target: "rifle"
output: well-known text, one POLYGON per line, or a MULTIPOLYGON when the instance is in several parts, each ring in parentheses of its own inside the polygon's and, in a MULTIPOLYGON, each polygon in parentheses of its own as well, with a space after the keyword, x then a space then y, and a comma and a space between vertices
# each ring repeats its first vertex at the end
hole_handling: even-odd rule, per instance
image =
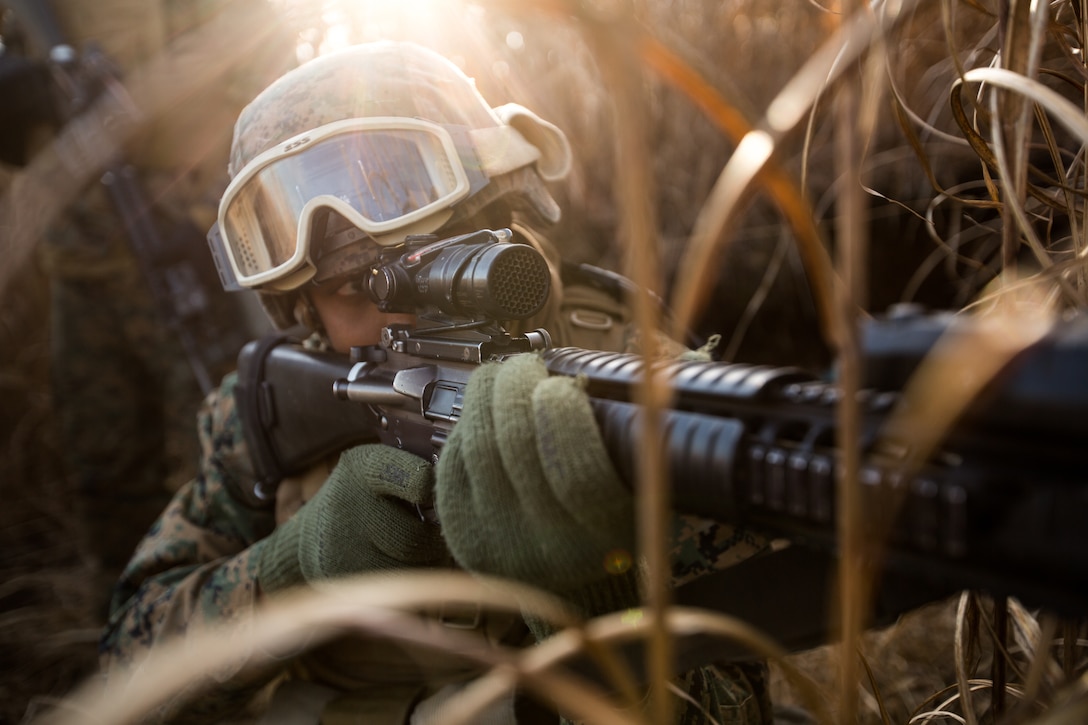
MULTIPOLYGON (((205 233, 186 220, 165 220, 147 195, 135 167, 124 158, 115 158, 102 172, 100 179, 120 220, 142 277, 147 281, 158 316, 178 340, 201 389, 206 395, 233 365, 238 351, 247 338, 238 308, 221 289, 214 263, 205 250, 205 233)), ((6 0, 37 46, 46 52, 53 86, 49 94, 56 98, 55 120, 62 124, 76 120, 101 93, 121 93, 118 69, 93 43, 79 52, 67 43, 46 0, 6 0)))
MULTIPOLYGON (((963 418, 930 461, 908 479, 873 446, 908 377, 949 325, 949 317, 915 314, 874 321, 864 335, 869 386, 861 392, 863 521, 889 524, 872 614, 875 625, 964 589, 980 589, 1079 618, 1088 607, 1088 528, 1082 525, 1088 504, 1082 448, 1088 437, 1088 384, 1088 319, 1072 319, 1030 348, 963 418)), ((380 344, 341 354, 311 350, 281 336, 250 343, 240 352, 236 396, 258 483, 240 496, 254 506, 270 504, 278 481, 347 446, 376 439, 434 461, 459 417, 466 383, 478 365, 523 352, 538 351, 552 375, 583 376, 607 448, 622 479, 634 482, 641 412, 631 396, 647 365, 641 356, 552 346, 544 329, 512 336, 498 320, 526 319, 539 308, 539 289, 548 285, 548 266, 531 247, 507 243, 508 232, 483 231, 444 240, 417 240, 385 253, 366 278, 370 295, 382 310, 417 312, 419 323, 386 327, 380 344)), ((674 601, 728 611, 763 629, 794 650, 826 641, 836 557, 836 483, 838 468, 835 407, 843 394, 836 385, 800 368, 679 360, 659 366, 676 393, 661 428, 675 510, 787 537, 791 546, 679 587, 674 601)), ((711 659, 730 656, 716 644, 711 659)))

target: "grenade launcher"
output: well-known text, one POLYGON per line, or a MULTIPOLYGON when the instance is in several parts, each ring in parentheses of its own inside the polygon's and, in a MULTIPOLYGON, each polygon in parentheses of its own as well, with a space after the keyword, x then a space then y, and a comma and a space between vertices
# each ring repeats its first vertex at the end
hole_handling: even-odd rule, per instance
MULTIPOLYGON (((1088 319, 1065 322, 1017 358, 961 418, 926 465, 904 478, 895 457, 875 451, 876 441, 910 374, 949 325, 948 317, 915 314, 875 321, 863 332, 867 386, 860 394, 862 462, 859 478, 864 523, 885 525, 872 608, 875 624, 964 589, 978 589, 1079 618, 1088 608, 1088 470, 1082 450, 1088 439, 1088 319)), ((623 480, 634 481, 641 413, 631 398, 648 363, 636 355, 552 347, 546 330, 511 336, 499 320, 526 319, 540 309, 549 294, 549 268, 534 248, 508 242, 509 231, 482 231, 445 240, 416 240, 387 253, 367 274, 365 285, 380 310, 416 312, 417 325, 386 327, 380 344, 343 355, 312 350, 281 337, 247 344, 239 357, 239 406, 258 479, 254 490, 242 493, 253 506, 272 501, 278 481, 349 445, 376 439, 435 461, 459 417, 466 381, 479 364, 535 350, 553 375, 584 376, 604 441, 623 480)), ((797 650, 825 640, 836 558, 836 483, 840 469, 835 410, 843 395, 838 386, 800 368, 676 361, 661 366, 674 391, 674 402, 661 421, 674 509, 780 536, 791 542, 784 550, 752 559, 677 589, 675 602, 729 611, 797 650)))

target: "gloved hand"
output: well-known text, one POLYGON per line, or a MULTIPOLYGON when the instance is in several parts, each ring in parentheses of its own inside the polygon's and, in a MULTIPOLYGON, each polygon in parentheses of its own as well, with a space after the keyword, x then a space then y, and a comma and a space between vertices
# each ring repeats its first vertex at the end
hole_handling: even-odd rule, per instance
POLYGON ((424 460, 404 451, 377 444, 366 444, 346 450, 317 494, 268 538, 260 542, 258 581, 264 591, 275 591, 299 584, 369 571, 438 566, 444 565, 449 559, 439 525, 422 519, 415 505, 430 502, 434 479, 433 468, 424 460))
POLYGON ((468 381, 462 415, 442 452, 436 470, 436 509, 448 546, 458 564, 468 570, 526 582, 565 597, 591 616, 636 605, 639 600, 633 566, 634 536, 633 495, 621 484, 603 445, 585 392, 575 379, 549 376, 541 358, 533 353, 481 367, 468 381))

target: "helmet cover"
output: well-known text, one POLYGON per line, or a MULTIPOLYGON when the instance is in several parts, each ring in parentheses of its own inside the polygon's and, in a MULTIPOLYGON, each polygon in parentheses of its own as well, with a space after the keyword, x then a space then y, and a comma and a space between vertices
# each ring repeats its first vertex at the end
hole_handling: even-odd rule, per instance
MULTIPOLYGON (((559 221, 559 209, 543 183, 538 170, 550 180, 562 177, 570 167, 570 148, 561 130, 512 104, 493 110, 467 75, 446 57, 413 42, 381 41, 362 44, 314 58, 278 78, 245 107, 236 121, 228 169, 232 178, 262 152, 297 135, 336 121, 377 116, 413 118, 474 130, 512 125, 543 153, 533 168, 522 168, 494 178, 478 193, 461 203, 464 208, 454 219, 462 219, 501 199, 531 211, 547 222, 559 221)), ((297 295, 263 292, 258 295, 274 325, 281 330, 297 322, 297 295)))

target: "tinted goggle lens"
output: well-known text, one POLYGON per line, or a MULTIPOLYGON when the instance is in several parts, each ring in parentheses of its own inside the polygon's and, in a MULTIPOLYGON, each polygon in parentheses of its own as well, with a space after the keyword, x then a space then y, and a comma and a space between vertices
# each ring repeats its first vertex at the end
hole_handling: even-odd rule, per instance
POLYGON ((330 206, 371 235, 384 235, 446 209, 468 193, 468 186, 460 160, 448 137, 426 129, 353 129, 340 131, 293 153, 290 149, 247 175, 221 212, 222 229, 243 286, 256 286, 261 282, 252 279, 286 266, 285 274, 305 265, 309 241, 305 222, 315 206, 330 206))

